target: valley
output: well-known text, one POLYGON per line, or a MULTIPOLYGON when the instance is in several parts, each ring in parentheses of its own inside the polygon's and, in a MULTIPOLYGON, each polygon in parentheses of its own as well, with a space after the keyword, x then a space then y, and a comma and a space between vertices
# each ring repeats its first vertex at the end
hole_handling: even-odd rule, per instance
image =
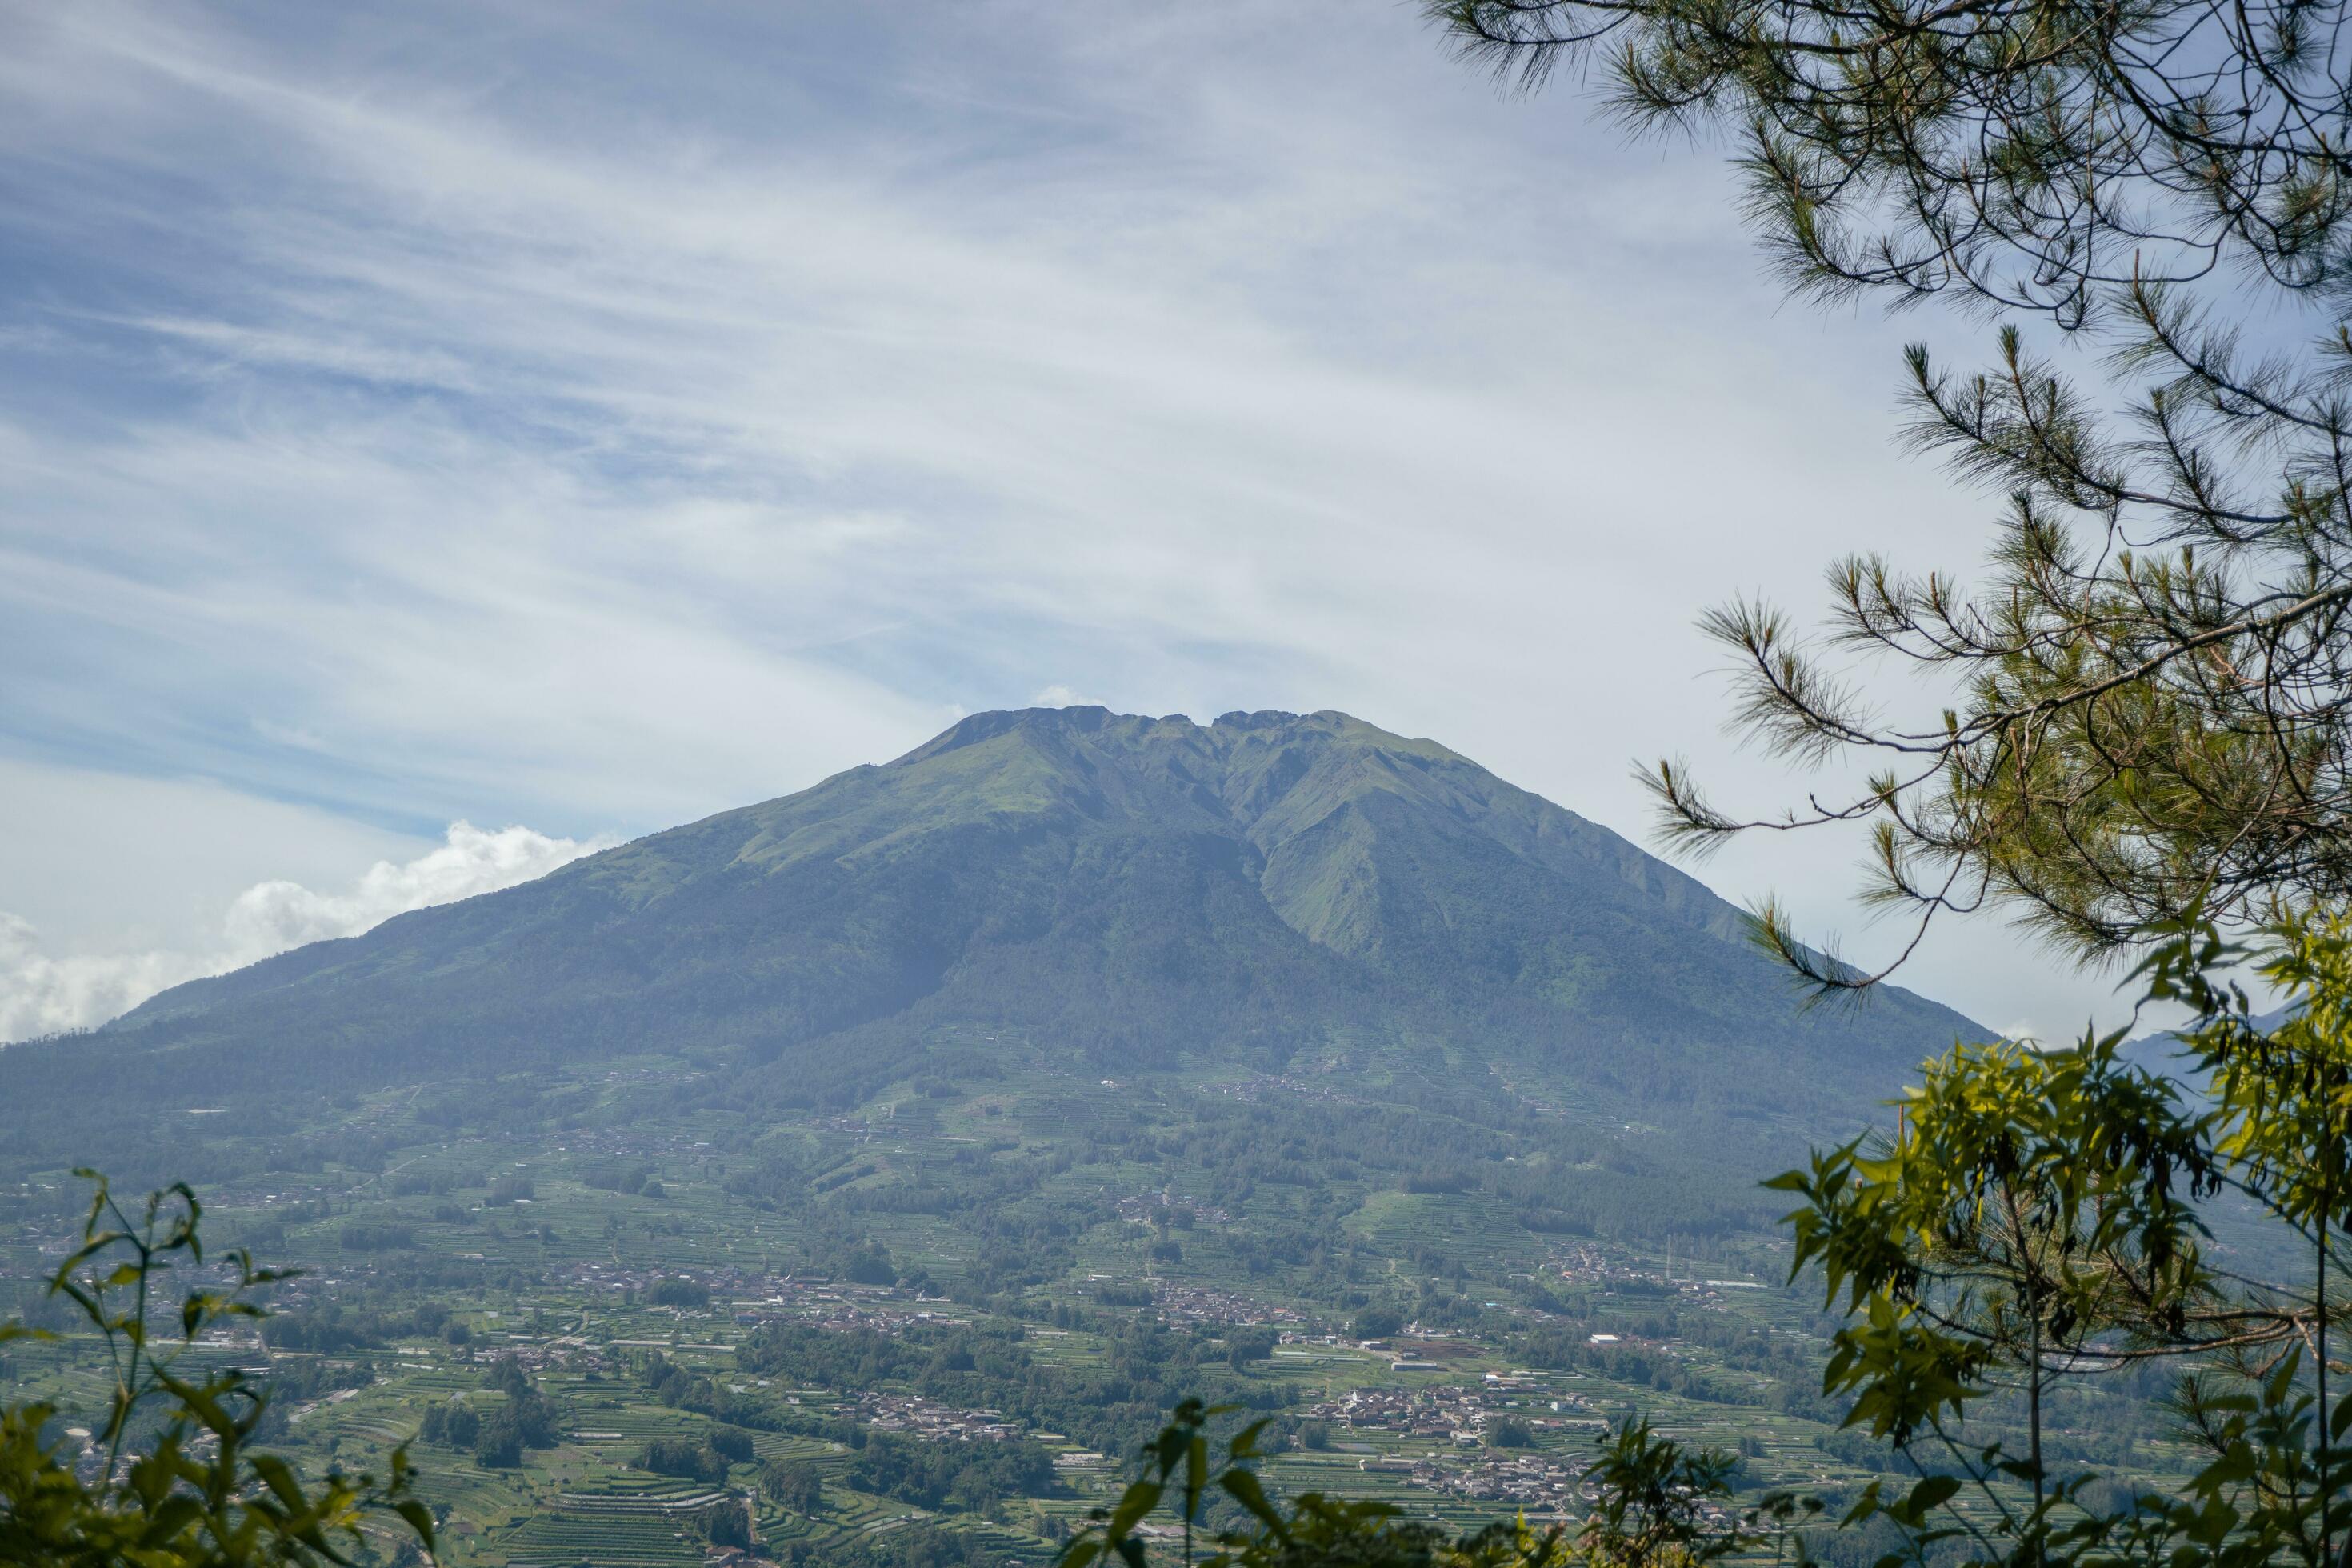
MULTIPOLYGON (((1272 1488, 1375 1498, 1465 1527, 1520 1508, 1536 1519, 1581 1514, 1581 1477, 1602 1426, 1638 1412, 1668 1434, 1739 1453, 1743 1499, 1780 1486, 1849 1497, 1894 1459, 1849 1432, 1817 1392, 1827 1329, 1811 1299, 1783 1288, 1787 1242, 1761 1225, 1653 1230, 1643 1191, 1571 1154, 1593 1133, 1556 1112, 1507 1128, 1474 1127, 1360 1078, 1348 1089, 1228 1072, 1086 1082, 1002 1029, 996 1043, 1031 1063, 972 1081, 906 1082, 850 1110, 776 1124, 719 1104, 722 1078, 689 1058, 648 1058, 482 1100, 500 1126, 437 1126, 429 1088, 353 1098, 289 1142, 217 1130, 216 1144, 259 1167, 205 1193, 215 1238, 303 1268, 257 1332, 197 1347, 197 1363, 249 1365, 277 1386, 278 1443, 308 1468, 383 1467, 394 1444, 410 1440, 450 1563, 686 1565, 723 1549, 722 1511, 750 1504, 748 1538, 782 1562, 1040 1563, 1129 1473, 1129 1453, 1178 1398, 1200 1394, 1273 1419, 1282 1452, 1264 1468, 1272 1488), (503 1453, 485 1435, 520 1396, 542 1427, 503 1453), (1378 1124, 1394 1134, 1343 1156, 1312 1132, 1378 1124), (1629 1205, 1579 1207, 1588 1185, 1629 1205), (526 1127, 522 1104, 565 1109, 526 1127)), ((2058 1451, 2111 1471, 2163 1476, 2177 1458, 2146 1392, 2120 1379, 2067 1393, 2058 1451)), ((45 1172, 0 1196, 5 1291, 42 1321, 35 1281, 62 1247, 74 1182, 45 1172)), ((8 1385, 83 1407, 102 1390, 88 1342, 10 1347, 8 1385)), ((1823 1550, 1860 1552, 1859 1534, 1825 1538, 1823 1550)))

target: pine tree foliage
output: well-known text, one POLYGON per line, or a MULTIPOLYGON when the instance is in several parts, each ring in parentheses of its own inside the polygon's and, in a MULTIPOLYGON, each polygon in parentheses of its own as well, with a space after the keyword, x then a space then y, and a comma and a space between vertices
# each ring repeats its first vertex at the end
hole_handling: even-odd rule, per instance
MULTIPOLYGON (((1776 814, 1724 810, 1675 762, 1648 770, 1671 833, 1701 849, 1743 829, 1867 821, 1875 837, 1873 898, 1918 917, 2001 903, 2075 955, 2109 954, 2189 910, 2257 920, 2352 894, 2352 81, 2342 0, 1437 0, 1430 8, 1466 53, 1529 87, 1571 60, 1597 69, 1612 107, 1634 126, 1723 130, 1736 139, 1748 219, 1786 282, 1814 299, 1948 300, 2005 321, 1992 365, 1967 374, 1908 351, 1909 439, 1999 498, 1998 529, 1979 582, 1860 554, 1832 566, 1827 625, 1811 630, 1770 605, 1733 602, 1705 621, 1739 669, 1738 721, 1801 765, 1860 760, 1867 783, 1776 814), (1950 680, 1944 712, 1882 712, 1849 674, 1859 656, 1885 655, 1950 680), (2048 352, 2032 349, 2021 323, 2038 321, 2048 352)), ((1828 988, 1871 980, 1803 950, 1770 907, 1762 923, 1785 957, 1828 988)))

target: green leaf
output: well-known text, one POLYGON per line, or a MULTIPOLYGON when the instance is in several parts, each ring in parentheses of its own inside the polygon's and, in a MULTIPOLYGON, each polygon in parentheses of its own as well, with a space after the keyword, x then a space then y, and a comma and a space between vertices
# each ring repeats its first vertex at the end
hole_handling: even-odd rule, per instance
POLYGON ((1222 1488, 1281 1541, 1287 1542, 1290 1535, 1280 1516, 1266 1498, 1255 1474, 1243 1469, 1229 1469, 1217 1478, 1222 1488))
POLYGON ((299 1511, 308 1508, 308 1501, 299 1481, 284 1460, 274 1455, 263 1453, 252 1456, 250 1462, 253 1468, 280 1502, 289 1510, 299 1511))
POLYGON ((203 1514, 203 1508, 194 1498, 182 1495, 166 1499, 155 1509, 139 1539, 142 1550, 153 1551, 163 1549, 203 1514))
POLYGON ((415 1531, 424 1549, 429 1553, 435 1551, 436 1542, 434 1521, 429 1510, 423 1502, 412 1498, 398 1500, 392 1504, 393 1509, 415 1531))
POLYGON ((1108 1521, 1106 1531, 1114 1542, 1124 1538, 1135 1524, 1158 1506, 1163 1492, 1161 1483, 1143 1479, 1133 1483, 1129 1487, 1108 1521))
POLYGON ((1904 1510, 1908 1521, 1916 1525, 1927 1513, 1947 1502, 1960 1490, 1962 1483, 1958 1478, 1946 1474, 1927 1476, 1914 1486, 1905 1502, 1904 1510))
POLYGON ((1206 1438, 1196 1435, 1187 1444, 1184 1456, 1185 1480, 1183 1493, 1183 1518, 1190 1521, 1197 1516, 1199 1500, 1208 1482, 1208 1464, 1206 1438))

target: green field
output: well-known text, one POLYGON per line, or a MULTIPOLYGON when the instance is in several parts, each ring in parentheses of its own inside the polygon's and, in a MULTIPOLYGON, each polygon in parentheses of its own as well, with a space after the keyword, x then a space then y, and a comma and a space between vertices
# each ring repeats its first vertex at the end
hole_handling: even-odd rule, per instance
MULTIPOLYGON (((1126 1458, 1177 1397, 1199 1392, 1270 1417, 1283 1452, 1266 1465, 1272 1488, 1380 1498, 1466 1527, 1511 1511, 1573 1519, 1579 1471, 1602 1424, 1639 1412, 1669 1435, 1740 1450, 1748 1491, 1785 1485, 1845 1496, 1895 1461, 1839 1428, 1817 1394, 1824 1326, 1809 1301, 1779 1288, 1785 1242, 1765 1232, 1620 1238, 1530 1227, 1512 1166, 1551 1159, 1542 1124, 1517 1136, 1468 1128, 1413 1157, 1453 1176, 1407 1182, 1333 1152, 1330 1111, 1263 1083, 1237 1098, 1232 1079, 1169 1079, 1126 1097, 1046 1069, 898 1086, 850 1113, 762 1124, 691 1098, 697 1068, 681 1057, 531 1085, 529 1104, 565 1109, 490 1131, 435 1125, 412 1093, 352 1100, 303 1135, 300 1162, 206 1191, 212 1232, 307 1272, 277 1291, 264 1338, 191 1352, 269 1369, 275 1439, 310 1468, 383 1467, 394 1444, 411 1440, 451 1564, 698 1563, 719 1508, 749 1506, 761 1551, 788 1561, 892 1563, 907 1542, 947 1561, 1034 1563, 1127 1478, 1126 1458), (509 1467, 446 1435, 449 1422, 495 1423, 510 1359, 548 1425, 509 1467), (648 1469, 656 1444, 701 1458, 694 1476, 648 1469), (1279 1179, 1301 1158, 1324 1170, 1315 1184, 1279 1179)), ((2162 1478, 2173 1458, 2142 1389, 2090 1382, 2059 1398, 2061 1460, 2162 1478)), ((38 1320, 43 1261, 63 1248, 76 1183, 49 1173, 7 1194, 4 1288, 38 1320)), ((10 1354, 8 1387, 89 1411, 104 1397, 93 1345, 71 1336, 10 1354)))

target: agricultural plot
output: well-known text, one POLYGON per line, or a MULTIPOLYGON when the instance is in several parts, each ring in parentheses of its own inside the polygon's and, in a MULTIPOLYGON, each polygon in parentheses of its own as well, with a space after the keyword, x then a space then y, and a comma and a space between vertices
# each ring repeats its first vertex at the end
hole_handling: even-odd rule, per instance
MULTIPOLYGON (((1271 1489, 1374 1499, 1465 1527, 1516 1510, 1576 1512, 1575 1479, 1604 1424, 1638 1413, 1671 1435, 1738 1451, 1748 1491, 1785 1485, 1847 1499, 1884 1465, 1817 1395, 1823 1327, 1807 1299, 1778 1288, 1786 1255, 1773 1236, 1729 1234, 1645 1243, 1529 1228, 1507 1182, 1436 1147, 1425 1176, 1371 1178, 1339 1147, 1316 1184, 1299 1182, 1324 1084, 1232 1074, 1139 1094, 1017 1065, 998 1076, 924 1087, 755 1127, 724 1109, 597 1121, 646 1085, 683 1094, 698 1068, 681 1059, 631 1064, 645 1079, 530 1086, 531 1094, 578 1091, 563 1119, 454 1134, 392 1098, 345 1108, 345 1136, 396 1144, 396 1156, 264 1173, 208 1194, 208 1223, 306 1272, 275 1292, 262 1338, 195 1347, 199 1362, 256 1367, 272 1388, 271 1437, 306 1468, 376 1466, 407 1442, 451 1568, 663 1568, 702 1562, 747 1507, 760 1550, 785 1563, 887 1563, 890 1542, 1034 1568, 1126 1480, 1131 1453, 1177 1397, 1230 1399, 1269 1423, 1271 1489), (507 1451, 484 1436, 527 1415, 536 1425, 507 1451)), ((2068 1461, 2164 1479, 2183 1463, 2133 1390, 2070 1392, 2068 1461)), ((74 1338, 8 1348, 5 1386, 79 1410, 101 1408, 110 1382, 92 1342, 74 1338)), ((58 1255, 65 1176, 29 1189, 0 1242, 0 1289, 37 1314, 40 1260, 58 1255)), ((1351 1079, 1351 1095, 1380 1094, 1402 1068, 1351 1079)), ((1590 1173, 1564 1167, 1555 1185, 1564 1204, 1590 1173)))

